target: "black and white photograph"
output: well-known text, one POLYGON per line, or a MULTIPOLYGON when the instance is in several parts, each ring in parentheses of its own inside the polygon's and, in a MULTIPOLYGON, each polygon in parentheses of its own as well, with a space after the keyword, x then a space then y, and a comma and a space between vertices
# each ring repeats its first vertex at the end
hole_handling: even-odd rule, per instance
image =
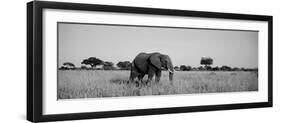
POLYGON ((244 30, 226 29, 204 28, 175 27, 161 26, 108 24, 97 23, 57 22, 57 42, 58 46, 57 77, 57 100, 68 99, 97 98, 163 95, 194 94, 203 94, 210 93, 214 94, 227 93, 234 93, 255 92, 259 91, 258 80, 259 82, 258 67, 258 43, 259 31, 255 30, 244 30))
MULTIPOLYGON (((274 69, 278 67, 273 67, 273 44, 273 16, 262 12, 254 14, 241 11, 212 11, 208 9, 198 9, 175 7, 131 5, 105 4, 93 2, 85 3, 80 1, 72 2, 32 1, 27 4, 26 60, 26 76, 27 80, 26 87, 26 120, 33 122, 44 122, 106 118, 138 116, 213 111, 273 107, 273 77, 274 69)), ((198 119, 206 119, 206 121, 220 115, 208 113, 207 115, 198 116, 198 119)), ((224 117, 230 117, 233 115, 224 113, 224 117)), ((255 116, 262 117, 265 115, 256 113, 255 116)), ((208 6, 219 5, 209 3, 208 6)), ((10 55, 18 59, 17 55, 10 55)), ((10 66, 10 62, 4 66, 10 66)), ((246 116, 242 113, 238 112, 242 116, 246 116)))

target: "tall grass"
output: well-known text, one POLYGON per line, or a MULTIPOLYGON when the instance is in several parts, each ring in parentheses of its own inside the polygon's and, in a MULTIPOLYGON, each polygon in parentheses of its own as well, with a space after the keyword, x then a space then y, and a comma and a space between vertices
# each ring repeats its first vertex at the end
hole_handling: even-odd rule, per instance
MULTIPOLYGON (((58 99, 88 98, 105 97, 135 96, 152 95, 160 95, 179 94, 202 93, 232 92, 249 91, 258 91, 258 78, 256 72, 223 72, 193 71, 189 72, 181 71, 177 71, 174 75, 174 81, 170 82, 168 79, 168 73, 163 71, 160 83, 151 82, 146 85, 137 86, 131 83, 127 84, 130 71, 95 71, 73 70, 59 70, 58 76, 58 84, 57 93, 58 99)), ((143 79, 146 80, 147 76, 143 79)))

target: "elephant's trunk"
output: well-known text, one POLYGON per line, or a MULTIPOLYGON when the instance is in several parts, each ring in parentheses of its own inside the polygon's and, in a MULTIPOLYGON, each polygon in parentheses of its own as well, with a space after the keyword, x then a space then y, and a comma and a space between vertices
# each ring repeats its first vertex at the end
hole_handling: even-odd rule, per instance
POLYGON ((171 60, 169 56, 167 56, 167 62, 166 66, 167 64, 166 68, 168 69, 169 73, 169 80, 172 81, 173 80, 174 68, 171 60))
POLYGON ((169 73, 173 73, 175 71, 168 69, 169 73))
POLYGON ((169 80, 172 81, 173 79, 174 70, 173 67, 169 67, 171 68, 168 68, 169 74, 169 80))
POLYGON ((173 73, 171 72, 169 72, 169 80, 172 81, 173 81, 173 73))

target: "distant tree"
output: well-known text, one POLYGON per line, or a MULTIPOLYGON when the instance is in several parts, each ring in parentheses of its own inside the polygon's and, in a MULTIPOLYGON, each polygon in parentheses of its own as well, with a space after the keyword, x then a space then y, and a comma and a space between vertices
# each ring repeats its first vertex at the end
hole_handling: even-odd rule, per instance
POLYGON ((85 59, 80 63, 82 64, 89 65, 93 68, 97 66, 98 65, 102 65, 103 63, 103 61, 95 57, 91 57, 87 59, 85 59))
POLYGON ((102 65, 107 66, 113 66, 115 64, 112 62, 106 61, 102 63, 104 64, 102 65))
POLYGON ((253 69, 249 68, 244 68, 243 72, 244 71, 253 71, 253 69))
POLYGON ((180 69, 181 71, 185 71, 186 70, 186 66, 184 65, 180 65, 180 69))
POLYGON ((210 66, 205 66, 205 70, 209 70, 208 71, 212 70, 212 67, 210 66))
POLYGON ((175 65, 174 70, 179 71, 180 69, 177 65, 176 67, 175 65))
POLYGON ((222 66, 221 69, 223 71, 231 71, 231 67, 227 66, 222 66))
POLYGON ((69 68, 62 66, 58 69, 63 70, 68 70, 69 68))
POLYGON ((128 61, 121 61, 117 63, 117 66, 122 70, 130 70, 131 68, 131 63, 128 61))
POLYGON ((193 70, 192 69, 192 67, 190 66, 186 66, 186 70, 189 71, 193 70))
POLYGON ((192 70, 193 71, 197 71, 199 69, 196 67, 192 67, 191 71, 192 70))
POLYGON ((251 71, 258 72, 258 68, 241 68, 242 71, 251 71))
POLYGON ((82 65, 81 68, 82 70, 86 70, 88 68, 86 66, 82 65))
POLYGON ((66 62, 62 64, 65 66, 74 67, 76 66, 72 63, 70 62, 66 62))
POLYGON ((75 67, 76 66, 72 63, 70 62, 66 62, 62 64, 64 65, 59 68, 61 69, 74 69, 75 67))
POLYGON ((240 68, 236 67, 232 68, 232 71, 240 71, 240 68))
POLYGON ((209 57, 202 57, 200 63, 201 65, 205 65, 206 70, 207 68, 207 67, 213 64, 213 59, 209 57))
POLYGON ((200 71, 206 70, 205 69, 205 68, 201 66, 200 65, 197 69, 200 71))
POLYGON ((113 67, 114 63, 113 62, 105 61, 103 64, 103 69, 106 70, 113 70, 114 69, 114 65, 113 67))
POLYGON ((181 71, 189 71, 193 68, 190 66, 189 66, 181 65, 180 68, 181 71))
POLYGON ((213 67, 212 70, 215 71, 219 71, 221 69, 217 66, 215 67, 213 67))
POLYGON ((253 68, 252 71, 258 72, 258 68, 253 68))

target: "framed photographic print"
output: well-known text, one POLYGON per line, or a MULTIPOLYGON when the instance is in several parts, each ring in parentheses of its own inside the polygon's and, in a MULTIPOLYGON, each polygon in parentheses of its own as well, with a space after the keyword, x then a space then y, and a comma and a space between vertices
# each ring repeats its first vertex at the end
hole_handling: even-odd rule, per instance
POLYGON ((35 122, 71 120, 131 116, 191 112, 264 107, 272 107, 272 28, 272 16, 208 12, 164 9, 101 5, 92 4, 34 1, 27 4, 27 120, 35 122))

